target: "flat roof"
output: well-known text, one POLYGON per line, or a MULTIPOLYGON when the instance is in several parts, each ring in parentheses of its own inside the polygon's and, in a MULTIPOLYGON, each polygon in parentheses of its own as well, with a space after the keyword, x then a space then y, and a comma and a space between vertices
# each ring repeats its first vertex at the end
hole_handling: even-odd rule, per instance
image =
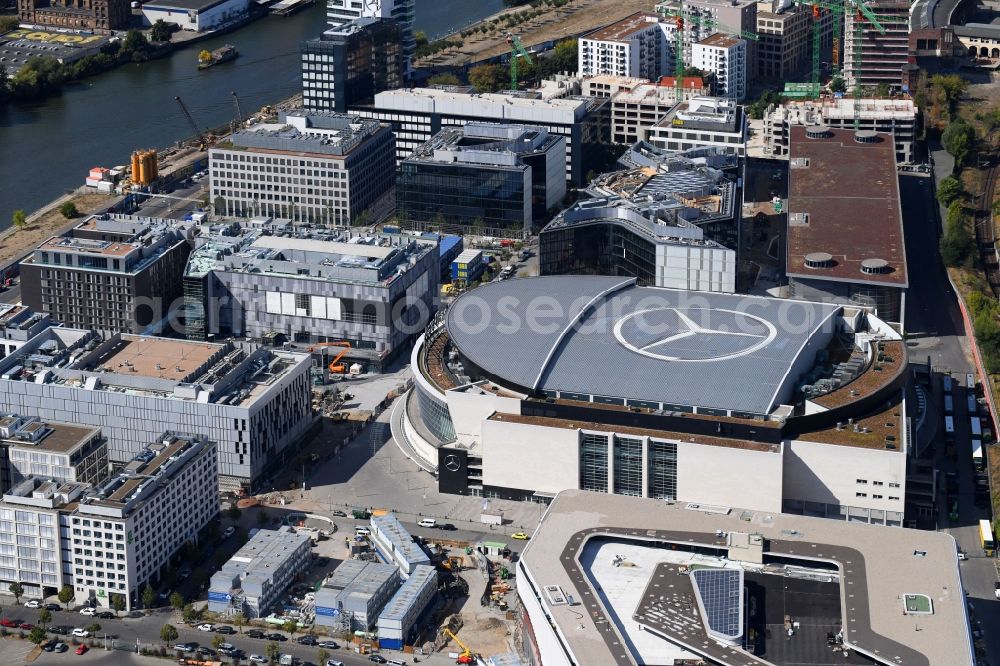
MULTIPOLYGON (((972 666, 974 657, 954 538, 948 534, 793 515, 679 503, 567 489, 555 497, 519 561, 537 588, 556 585, 579 601, 584 608, 549 602, 544 593, 539 599, 578 665, 637 664, 637 659, 621 645, 630 643, 610 620, 603 594, 594 589, 586 573, 580 569, 579 554, 593 536, 650 543, 650 549, 659 548, 668 562, 664 543, 717 549, 724 558, 729 552, 726 535, 753 534, 762 536, 764 558, 779 556, 836 565, 841 577, 840 600, 846 645, 884 664, 972 666), (933 614, 904 613, 903 596, 909 594, 925 594, 933 600, 933 614)), ((724 647, 713 641, 695 641, 685 632, 668 632, 668 640, 727 666, 773 663, 734 647, 724 647)))
POLYGON ((727 48, 737 45, 744 40, 721 33, 715 33, 697 43, 700 45, 727 48))
POLYGON ((461 295, 447 311, 447 328, 452 342, 467 359, 492 376, 529 391, 579 394, 766 415, 792 394, 796 376, 790 376, 793 366, 812 363, 812 357, 800 359, 808 346, 825 345, 833 334, 833 317, 841 311, 840 306, 782 299, 635 286, 635 279, 595 276, 544 276, 491 283, 461 295))
POLYGON ((297 250, 331 255, 352 256, 363 257, 374 260, 383 259, 391 254, 395 250, 395 246, 382 247, 383 246, 312 239, 269 235, 256 238, 251 245, 251 247, 284 250, 297 250))
POLYGON ((617 22, 598 29, 583 36, 583 39, 599 41, 621 41, 647 27, 652 23, 657 23, 661 20, 657 14, 648 12, 637 12, 617 22))
POLYGON ((138 376, 167 379, 173 381, 181 381, 206 363, 224 347, 220 344, 122 334, 120 341, 108 349, 91 363, 91 369, 102 367, 110 368, 111 372, 124 375, 133 374, 138 376))
POLYGON ((827 129, 824 138, 809 138, 807 131, 815 136, 819 129, 794 126, 790 128, 790 150, 788 200, 788 237, 786 255, 786 274, 798 278, 884 285, 905 288, 908 283, 904 238, 894 143, 890 135, 869 133, 864 136, 873 142, 857 142, 853 130, 827 129), (806 266, 807 257, 813 267, 806 266))
POLYGON ((45 422, 16 415, 0 416, 0 429, 16 428, 10 437, 1 437, 10 446, 35 450, 42 450, 57 453, 67 453, 85 444, 100 433, 100 428, 55 422, 45 422), (36 441, 30 438, 40 431, 42 436, 36 441))

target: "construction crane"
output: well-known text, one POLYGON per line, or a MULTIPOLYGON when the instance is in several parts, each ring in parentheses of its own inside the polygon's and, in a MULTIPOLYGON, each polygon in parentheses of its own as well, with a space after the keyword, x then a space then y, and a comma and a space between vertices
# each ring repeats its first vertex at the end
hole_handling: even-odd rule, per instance
POLYGON ((845 8, 844 4, 847 0, 829 2, 821 0, 792 0, 795 4, 808 6, 812 9, 813 37, 812 70, 811 82, 817 95, 820 87, 820 46, 821 42, 823 10, 836 15, 833 22, 831 59, 833 74, 837 74, 840 63, 840 49, 841 31, 845 8))
POLYGON ((199 150, 205 150, 209 142, 209 138, 199 127, 187 107, 179 96, 175 96, 175 100, 179 105, 191 127, 194 131, 200 143, 199 150))
POLYGON ((233 99, 235 110, 235 115, 234 126, 232 131, 235 132, 237 128, 241 127, 243 123, 243 118, 237 94, 235 91, 231 91, 231 95, 233 99))
POLYGON ((684 11, 682 2, 678 2, 676 7, 661 6, 659 10, 663 15, 673 17, 675 21, 674 49, 675 71, 675 103, 679 103, 682 99, 684 73, 685 69, 684 54, 684 37, 685 19, 690 25, 707 28, 717 32, 736 36, 756 42, 759 38, 756 33, 724 25, 711 18, 692 14, 684 11))
POLYGON ((318 346, 322 351, 323 361, 325 364, 325 355, 327 347, 335 346, 343 348, 335 356, 331 362, 327 365, 327 369, 330 373, 337 374, 346 374, 346 366, 340 363, 340 362, 352 347, 351 343, 346 341, 330 342, 320 343, 309 348, 309 352, 313 352, 318 346))
POLYGON ((532 58, 517 36, 508 32, 506 35, 507 44, 512 47, 510 64, 511 90, 518 90, 519 86, 519 71, 518 58, 523 57, 528 64, 532 63, 532 58))
POLYGON ((459 640, 457 636, 452 631, 444 627, 444 631, 463 651, 456 660, 456 664, 475 664, 477 655, 473 654, 469 648, 459 640))

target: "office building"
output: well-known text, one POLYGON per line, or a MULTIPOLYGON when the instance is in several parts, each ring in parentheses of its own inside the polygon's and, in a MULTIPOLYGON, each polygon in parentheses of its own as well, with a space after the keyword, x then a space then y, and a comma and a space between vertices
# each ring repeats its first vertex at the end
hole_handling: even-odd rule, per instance
MULTIPOLYGON (((647 139, 649 128, 656 124, 675 104, 677 96, 672 77, 665 77, 660 84, 642 83, 627 89, 619 89, 611 95, 611 131, 612 143, 620 145, 630 145, 647 139)), ((689 99, 696 96, 695 91, 701 91, 702 95, 707 89, 699 77, 684 77, 681 99, 689 99)))
POLYGON ((430 565, 430 558, 421 545, 415 542, 412 535, 407 531, 393 513, 380 516, 374 516, 370 519, 371 531, 371 542, 376 551, 384 562, 398 566, 402 579, 408 579, 420 567, 430 565))
POLYGON ((289 342, 321 345, 328 342, 347 343, 346 361, 378 371, 420 332, 434 311, 439 282, 438 239, 396 234, 360 237, 332 230, 297 231, 287 227, 266 229, 238 228, 233 235, 214 235, 192 255, 184 280, 187 338, 195 340, 233 335, 270 343, 289 342))
POLYGON ((315 603, 316 625, 328 627, 342 627, 348 631, 371 631, 376 627, 379 616, 400 587, 400 571, 393 565, 357 560, 344 560, 326 580, 316 594, 315 603))
POLYGON ((604 75, 656 79, 667 74, 672 60, 670 46, 665 29, 666 19, 654 13, 638 12, 615 23, 585 34, 578 40, 578 58, 579 76, 584 77, 604 75))
POLYGON ((50 315, 35 312, 30 308, 22 305, 3 303, 0 307, 0 360, 27 342, 36 335, 52 325, 50 315))
POLYGON ((49 238, 20 264, 22 303, 37 312, 48 314, 56 322, 69 327, 121 332, 142 333, 149 327, 157 328, 170 313, 180 295, 180 279, 192 245, 190 228, 177 221, 116 214, 91 215, 63 234, 49 238))
POLYGON ((712 75, 715 96, 741 101, 745 99, 748 90, 747 71, 747 42, 743 39, 731 37, 720 33, 716 33, 692 45, 691 66, 712 75))
POLYGON ((231 134, 229 145, 209 149, 209 166, 213 201, 222 200, 224 215, 249 217, 259 215, 288 218, 294 221, 340 227, 348 226, 392 188, 394 180, 393 158, 394 142, 393 135, 387 126, 355 116, 329 112, 294 111, 280 114, 278 123, 259 125, 231 134))
POLYGON ((77 483, 94 485, 103 481, 110 471, 106 442, 99 428, 78 426, 73 424, 44 422, 34 417, 7 414, 0 416, 0 445, 4 468, 0 483, 4 489, 12 488, 28 477, 35 476, 59 483, 77 483))
POLYGON ((800 101, 788 101, 776 106, 769 107, 764 116, 764 136, 767 153, 774 157, 787 158, 789 154, 791 127, 824 125, 833 129, 854 129, 855 113, 859 115, 858 128, 862 130, 891 134, 895 145, 896 160, 898 164, 909 164, 915 161, 917 126, 917 108, 912 100, 864 98, 858 103, 852 98, 823 98, 818 100, 800 101))
POLYGON ((888 324, 863 309, 832 304, 636 286, 634 278, 603 276, 545 276, 491 283, 459 296, 425 333, 410 358, 416 386, 401 404, 394 431, 438 476, 438 489, 447 493, 545 502, 563 489, 578 489, 724 506, 734 506, 896 526, 903 525, 910 440, 904 388, 909 379, 905 342, 888 324), (545 302, 545 325, 510 328, 509 321, 529 321, 545 302))
POLYGON ((405 645, 412 644, 415 637, 413 631, 419 618, 437 593, 438 581, 437 570, 431 565, 418 565, 381 612, 377 622, 379 644, 382 649, 402 650, 405 645))
POLYGON ((457 233, 477 228, 477 233, 494 236, 526 236, 541 226, 549 210, 559 205, 566 193, 565 140, 540 126, 510 125, 475 122, 463 127, 444 129, 402 162, 396 188, 397 218, 401 224, 411 228, 426 228, 457 233))
POLYGON ((609 98, 622 91, 629 91, 642 84, 649 84, 650 80, 645 78, 607 75, 584 77, 574 76, 574 82, 579 82, 580 90, 579 94, 586 97, 609 98))
POLYGON ((549 134, 565 137, 566 159, 566 180, 575 184, 582 184, 591 164, 593 152, 609 142, 610 108, 606 99, 571 97, 542 100, 538 94, 529 92, 476 94, 470 89, 450 88, 419 88, 386 91, 376 94, 374 103, 371 107, 353 106, 350 113, 390 124, 396 136, 396 162, 398 166, 415 150, 444 129, 463 126, 471 122, 486 122, 542 126, 549 134))
POLYGON ((281 599, 288 587, 298 575, 308 570, 311 563, 311 539, 309 535, 296 533, 292 527, 283 526, 276 530, 260 529, 211 577, 208 594, 208 610, 226 616, 242 613, 247 619, 264 618, 281 599))
POLYGON ((905 293, 908 283, 905 243, 893 141, 890 135, 867 131, 835 130, 822 126, 803 127, 793 126, 790 135, 787 242, 785 272, 789 279, 789 295, 794 298, 845 304, 869 309, 885 321, 902 323, 905 316, 905 293))
POLYGON ((224 488, 229 491, 248 491, 265 470, 281 464, 286 450, 313 425, 308 355, 231 342, 221 344, 119 334, 104 338, 92 331, 50 327, 0 361, 0 411, 35 417, 48 422, 61 422, 101 428, 108 443, 108 458, 115 463, 127 463, 139 452, 144 442, 154 441, 164 432, 182 429, 201 434, 219 445, 217 457, 224 488))
POLYGON ((849 90, 856 85, 873 88, 883 84, 898 91, 902 84, 903 73, 907 70, 908 60, 910 13, 911 3, 907 0, 874 0, 866 5, 872 13, 879 17, 884 33, 875 28, 866 18, 861 19, 860 33, 861 37, 860 44, 855 37, 858 12, 845 12, 846 20, 845 30, 844 77, 849 90), (863 57, 857 58, 856 51, 860 48, 863 57))
POLYGON ((413 28, 415 11, 415 0, 365 0, 361 3, 357 0, 327 0, 327 21, 330 26, 337 28, 357 19, 372 18, 385 20, 390 19, 400 27, 401 33, 400 40, 407 76, 412 70, 412 62, 415 52, 415 37, 413 28))
POLYGON ((697 97, 676 105, 654 125, 648 131, 648 142, 657 147, 672 151, 684 151, 694 148, 719 147, 741 157, 746 155, 747 123, 743 107, 731 100, 715 97, 697 97))
POLYGON ((377 92, 402 87, 405 73, 401 32, 398 24, 390 19, 360 18, 326 31, 319 38, 304 42, 301 46, 302 74, 302 104, 306 111, 346 112, 349 105, 371 102, 377 92))
POLYGON ((123 30, 129 27, 131 19, 129 0, 18 0, 17 5, 19 22, 35 26, 49 26, 76 31, 91 31, 108 35, 112 30, 123 30))
POLYGON ((711 663, 726 666, 790 664, 801 658, 787 655, 812 648, 827 662, 834 653, 838 661, 893 666, 908 664, 971 666, 977 663, 955 540, 950 534, 862 525, 727 506, 711 507, 568 490, 555 498, 517 563, 516 584, 521 607, 516 622, 523 630, 521 649, 548 666, 584 666, 711 663), (764 605, 782 598, 781 613, 776 617, 764 605))

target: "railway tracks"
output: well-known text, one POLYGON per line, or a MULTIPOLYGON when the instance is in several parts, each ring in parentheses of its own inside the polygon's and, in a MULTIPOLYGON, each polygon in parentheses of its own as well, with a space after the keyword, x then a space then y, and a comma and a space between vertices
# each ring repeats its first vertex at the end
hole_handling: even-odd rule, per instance
POLYGON ((1000 254, 997 249, 997 242, 995 225, 993 217, 992 205, 995 197, 997 184, 1000 179, 1000 163, 995 163, 990 166, 986 172, 986 178, 982 194, 978 199, 978 203, 975 213, 975 234, 981 260, 988 282, 995 297, 1000 297, 1000 254))

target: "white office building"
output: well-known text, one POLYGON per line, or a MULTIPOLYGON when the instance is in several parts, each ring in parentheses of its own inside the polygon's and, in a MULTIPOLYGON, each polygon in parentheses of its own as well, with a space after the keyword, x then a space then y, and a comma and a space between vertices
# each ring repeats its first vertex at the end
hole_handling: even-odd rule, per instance
POLYGON ((654 13, 638 12, 622 20, 589 33, 578 40, 578 70, 581 77, 604 75, 657 79, 667 73, 672 61, 670 46, 666 31, 667 19, 654 13))
POLYGON ((391 18, 399 24, 403 33, 403 52, 406 68, 408 75, 412 70, 412 62, 415 51, 415 39, 413 27, 415 12, 415 0, 327 0, 327 21, 330 26, 339 27, 358 18, 391 18))
POLYGON ((691 46, 691 66, 713 75, 714 79, 714 92, 716 96, 739 101, 745 100, 747 92, 747 41, 720 33, 716 33, 691 46))
POLYGON ((62 483, 70 482, 92 484, 100 483, 110 472, 106 441, 97 427, 60 423, 46 423, 35 417, 8 414, 0 416, 0 458, 3 462, 3 471, 0 486, 5 490, 15 486, 28 477, 35 476, 62 483))
POLYGON ((655 146, 674 151, 684 151, 694 148, 719 147, 741 157, 746 155, 747 123, 743 107, 737 104, 734 100, 716 97, 696 97, 676 105, 648 131, 648 141, 655 146))

